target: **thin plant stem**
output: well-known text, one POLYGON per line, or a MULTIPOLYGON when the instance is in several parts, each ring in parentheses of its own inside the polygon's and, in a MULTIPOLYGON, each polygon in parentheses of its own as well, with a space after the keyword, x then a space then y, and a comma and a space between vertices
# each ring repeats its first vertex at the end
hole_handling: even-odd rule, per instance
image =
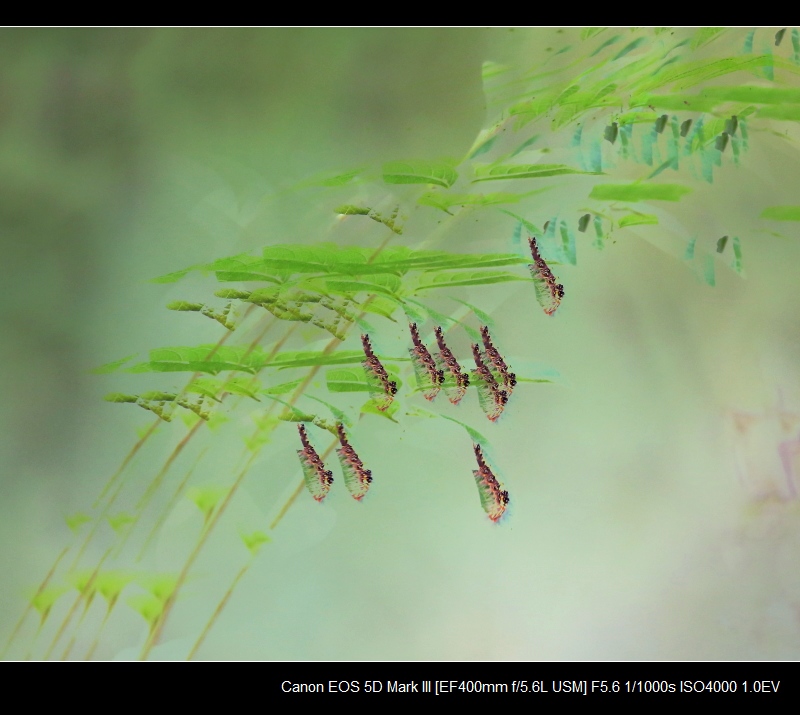
MULTIPOLYGON (((130 463, 138 451, 147 441, 162 421, 159 417, 151 425, 146 432, 135 445, 123 461, 121 465, 104 487, 94 504, 92 508, 97 508, 100 502, 116 480, 130 463)), ((228 330, 220 339, 206 358, 212 357, 225 343, 234 331, 228 330)), ((190 378, 180 394, 184 394, 186 390, 202 373, 196 371, 190 378)), ((244 320, 254 307, 251 304, 244 313, 242 320, 244 320)))
POLYGON ((32 598, 29 600, 27 605, 11 633, 0 656, 0 659, 4 658, 14 640, 18 634, 28 614, 33 608, 33 602, 44 590, 51 580, 59 564, 68 551, 70 547, 65 547, 56 559, 45 577, 40 584, 32 598))
POLYGON ((111 552, 111 547, 105 553, 91 575, 85 586, 78 595, 75 601, 69 610, 45 654, 43 659, 47 660, 58 642, 65 631, 84 595, 92 587, 102 565, 111 552))
POLYGON ((146 539, 138 556, 137 561, 141 560, 149 545, 162 526, 189 480, 200 461, 207 452, 209 447, 205 447, 200 453, 194 463, 187 472, 185 476, 176 489, 173 495, 146 539))
POLYGON ((83 660, 90 661, 94 653, 99 644, 100 637, 116 603, 116 598, 114 601, 109 603, 107 609, 94 640, 93 641, 83 660))
MULTIPOLYGON (((174 588, 164 605, 163 609, 140 654, 140 660, 145 660, 152 649, 157 643, 180 590, 187 577, 190 570, 210 535, 250 469, 258 454, 257 450, 252 453, 222 502, 202 531, 196 544, 179 575, 174 588)), ((321 367, 317 365, 312 368, 304 381, 296 388, 291 397, 287 402, 289 406, 293 406, 321 367)), ((326 346, 322 352, 323 357, 332 353, 341 342, 338 338, 334 338, 326 346)))
POLYGON ((80 617, 75 627, 75 631, 72 636, 67 646, 61 656, 60 660, 65 662, 76 642, 77 637, 77 633, 84 621, 93 601, 93 595, 90 595, 87 599, 80 617))
POLYGON ((187 661, 192 659, 204 641, 211 628, 226 606, 234 590, 253 562, 253 557, 240 569, 227 591, 213 613, 187 657, 187 661))
MULTIPOLYGON (((299 496, 305 490, 305 481, 301 479, 296 488, 289 498, 284 504, 276 517, 270 525, 270 530, 274 530, 299 496)), ((335 439, 323 453, 320 458, 320 459, 324 461, 338 444, 338 440, 335 439)))
MULTIPOLYGON (((137 558, 137 562, 142 559, 147 547, 154 537, 168 515, 170 510, 179 496, 191 473, 189 473, 173 495, 162 514, 148 536, 137 558)), ((296 322, 272 348, 265 361, 267 363, 275 356, 297 328, 296 322)), ((251 353, 264 337, 267 331, 276 321, 272 319, 262 332, 251 344, 246 354, 251 353)), ((183 439, 183 445, 178 445, 182 450, 194 434, 191 432, 183 439)), ((162 470, 165 474, 171 463, 170 461, 162 470)), ((194 425, 197 429, 202 424, 201 420, 194 425)), ((220 399, 223 399, 228 393, 223 392, 220 399)), ((137 520, 141 515, 144 506, 137 515, 137 520)))

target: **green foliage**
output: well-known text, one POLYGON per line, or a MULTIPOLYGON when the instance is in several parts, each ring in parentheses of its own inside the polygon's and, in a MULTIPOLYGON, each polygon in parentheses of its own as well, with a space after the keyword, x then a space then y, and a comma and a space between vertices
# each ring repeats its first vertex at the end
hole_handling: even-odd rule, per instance
POLYGON ((775 206, 764 209, 760 215, 760 218, 765 219, 781 221, 800 221, 800 206, 775 206))
POLYGON ((454 168, 447 163, 424 161, 417 161, 413 162, 390 162, 383 166, 383 181, 390 184, 434 184, 448 188, 456 182, 458 175, 454 168))
POLYGON ((92 519, 87 514, 81 513, 77 513, 70 516, 65 517, 65 520, 70 530, 77 534, 83 524, 91 521, 92 519))
POLYGON ((242 541, 253 556, 257 555, 262 545, 271 541, 271 539, 267 534, 262 531, 255 531, 248 534, 241 534, 242 541))
MULTIPOLYGON (((527 236, 534 236, 549 267, 572 265, 561 277, 567 288, 587 250, 624 250, 624 241, 614 242, 614 230, 651 225, 665 233, 682 199, 725 172, 739 172, 740 183, 748 177, 748 148, 779 122, 800 122, 800 89, 791 84, 800 72, 800 32, 792 28, 790 44, 781 29, 769 50, 755 55, 753 46, 763 48, 763 32, 714 27, 694 30, 584 28, 579 43, 554 48, 549 59, 536 68, 483 64, 488 121, 459 161, 433 157, 317 173, 285 190, 293 200, 307 198, 309 225, 317 208, 339 243, 321 230, 269 239, 259 254, 242 253, 188 266, 153 279, 158 284, 175 283, 194 273, 191 300, 170 301, 168 310, 199 313, 236 332, 228 342, 156 348, 135 365, 133 354, 94 369, 96 374, 126 373, 125 380, 163 381, 106 395, 107 402, 138 405, 167 422, 177 413, 200 437, 213 440, 204 426, 239 432, 246 448, 242 468, 231 458, 233 477, 215 472, 213 485, 200 486, 185 479, 164 512, 184 494, 204 516, 196 544, 186 544, 187 560, 181 575, 134 574, 115 550, 113 569, 72 569, 66 580, 84 593, 96 588, 112 608, 124 589, 137 585, 146 591, 125 600, 148 623, 154 641, 199 553, 260 450, 279 436, 298 449, 296 423, 307 423, 337 436, 336 424, 377 417, 388 438, 411 420, 426 419, 436 429, 445 425, 436 416, 460 425, 471 443, 488 444, 484 434, 441 410, 458 409, 441 398, 424 410, 411 371, 407 322, 416 322, 425 341, 434 326, 466 332, 473 343, 482 343, 477 327, 494 323, 483 302, 484 287, 524 308, 526 320, 532 319, 535 296, 546 306, 545 286, 530 279, 527 236), (374 348, 389 376, 401 391, 389 401, 366 377, 357 336, 368 333, 379 346, 403 332, 392 357, 374 348), (467 223, 487 236, 499 226, 492 252, 468 252, 472 235, 461 230, 467 223), (657 214, 635 210, 629 203, 664 201, 657 214), (353 227, 371 229, 361 245, 347 233, 353 227), (264 323, 270 339, 251 338, 264 323), (228 302, 221 309, 210 306, 211 295, 228 302), (513 252, 503 252, 510 234, 513 252), (370 240, 379 231, 384 241, 370 240)), ((709 288, 716 284, 719 263, 744 276, 743 245, 750 239, 730 226, 709 237, 701 224, 673 237, 683 245, 685 262, 709 288)), ((510 357, 518 385, 512 400, 526 400, 537 384, 557 382, 559 373, 510 357)), ((109 521, 118 545, 144 521, 118 509, 110 498, 96 522, 109 521)), ((41 589, 31 603, 44 619, 66 586, 41 589)), ((800 206, 774 206, 763 209, 761 220, 800 221, 800 206)), ((265 530, 239 535, 253 557, 271 537, 265 530)), ((162 479, 190 438, 180 427, 175 448, 155 482, 162 479)), ((80 511, 66 520, 76 534, 91 517, 80 511)), ((289 478, 274 470, 267 455, 271 480, 289 478)), ((476 400, 474 383, 464 399, 476 400)), ((458 355, 464 368, 472 356, 458 355)), ((279 520, 294 501, 281 506, 279 520)))
POLYGON ((589 197, 597 200, 634 202, 650 200, 673 201, 678 201, 693 190, 689 187, 676 184, 654 184, 632 183, 630 184, 604 184, 596 185, 592 190, 589 197))

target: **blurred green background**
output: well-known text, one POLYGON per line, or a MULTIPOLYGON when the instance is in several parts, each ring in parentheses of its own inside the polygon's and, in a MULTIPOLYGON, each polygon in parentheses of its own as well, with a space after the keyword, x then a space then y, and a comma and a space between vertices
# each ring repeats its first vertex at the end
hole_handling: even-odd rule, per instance
MULTIPOLYGON (((360 453, 377 478, 369 499, 360 505, 335 489, 322 507, 303 494, 248 572, 197 657, 223 659, 747 659, 800 657, 800 534, 798 502, 775 499, 782 474, 775 446, 797 435, 800 290, 797 230, 757 220, 764 206, 800 203, 797 145, 766 131, 753 136, 747 160, 670 210, 675 223, 716 236, 735 232, 743 239, 747 278, 721 273, 715 289, 702 284, 682 262, 653 246, 658 233, 630 230, 605 252, 581 251, 577 266, 558 271, 568 293, 556 319, 546 320, 527 289, 497 286, 462 296, 494 314, 496 342, 510 357, 552 365, 566 378, 561 385, 523 387, 499 425, 488 425, 473 404, 463 412, 492 439, 491 459, 512 498, 510 519, 497 527, 487 522, 477 502, 470 445, 455 424, 371 425, 359 435, 360 453), (746 431, 736 431, 735 412, 753 413, 746 431)), ((202 297, 210 282, 176 286, 146 284, 154 275, 272 244, 334 239, 377 246, 382 226, 363 228, 355 239, 290 187, 312 174, 408 158, 463 157, 488 119, 480 80, 483 60, 534 65, 550 45, 568 41, 553 29, 264 29, 24 30, 0 30, 0 298, 2 385, 0 409, 0 637, 7 638, 29 595, 71 536, 63 516, 87 509, 149 419, 143 412, 101 401, 131 377, 89 375, 96 365, 157 346, 214 342, 220 333, 213 322, 163 310, 169 300, 202 297)), ((232 513, 201 559, 153 657, 183 658, 243 561, 236 528, 265 528, 300 475, 292 443, 268 445, 232 513)), ((197 514, 187 505, 174 510, 149 569, 177 570, 198 529, 197 514)), ((447 238, 449 250, 508 251, 510 224, 472 220, 447 238)), ((109 624, 96 658, 135 658, 147 630, 133 612, 109 624)), ((207 479, 230 477, 241 449, 219 447, 204 461, 207 479)), ((157 469, 173 445, 167 431, 137 465, 142 474, 157 469)), ((435 229, 435 220, 420 219, 398 242, 413 247, 435 229)), ((580 207, 587 193, 564 183, 551 200, 580 207)), ((383 338, 396 354, 403 343, 398 335, 383 338)), ((80 637, 74 653, 85 653, 92 634, 80 637)), ((199 450, 186 455, 176 471, 188 469, 199 450)))

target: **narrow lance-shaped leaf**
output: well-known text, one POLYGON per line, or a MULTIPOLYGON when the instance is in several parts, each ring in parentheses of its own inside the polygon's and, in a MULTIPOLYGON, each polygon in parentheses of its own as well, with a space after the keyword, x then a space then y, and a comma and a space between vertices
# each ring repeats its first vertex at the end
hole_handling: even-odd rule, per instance
POLYGON ((648 184, 639 182, 627 184, 599 184, 593 187, 589 197, 594 199, 610 201, 627 201, 631 202, 651 200, 678 201, 685 195, 691 192, 691 188, 677 184, 648 184))
POLYGON ((475 178, 472 183, 485 181, 519 179, 542 178, 572 174, 593 174, 597 173, 584 171, 560 164, 536 164, 514 165, 492 165, 479 165, 475 167, 475 178))
POLYGON ((422 161, 413 162, 391 162, 383 165, 383 181, 392 184, 436 184, 448 188, 454 184, 458 177, 457 173, 450 164, 422 161))

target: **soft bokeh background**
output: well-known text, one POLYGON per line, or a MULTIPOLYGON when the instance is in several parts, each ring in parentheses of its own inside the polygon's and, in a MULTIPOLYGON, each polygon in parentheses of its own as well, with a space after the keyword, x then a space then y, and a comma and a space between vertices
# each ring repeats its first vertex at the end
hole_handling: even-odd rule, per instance
MULTIPOLYGON (((510 519, 495 527, 478 507, 470 443, 457 425, 440 420, 397 425, 375 418, 358 429, 359 451, 376 476, 369 498, 358 505, 337 484, 323 506, 302 494, 246 575, 198 655, 210 659, 747 659, 800 657, 800 514, 797 500, 787 499, 776 446, 797 436, 800 402, 798 321, 800 244, 793 224, 769 224, 756 218, 767 205, 797 204, 800 175, 796 146, 769 132, 755 133, 742 167, 731 167, 670 210, 671 221, 691 232, 742 236, 747 279, 720 270, 716 288, 706 286, 658 241, 660 226, 626 231, 603 253, 579 245, 578 265, 558 271, 568 293, 555 319, 544 317, 528 289, 503 285, 457 294, 494 314, 496 341, 513 365, 527 360, 555 367, 565 379, 558 385, 520 387, 500 424, 490 425, 473 403, 447 413, 468 420, 491 438, 490 457, 512 498, 510 519)), ((327 241, 377 246, 387 229, 370 221, 334 223, 328 207, 315 207, 313 195, 285 190, 311 174, 414 157, 463 156, 487 119, 480 80, 483 60, 531 64, 565 39, 553 30, 319 30, 52 30, 2 30, 0 45, 0 381, 0 637, 7 638, 29 595, 62 547, 74 541, 63 516, 88 508, 150 417, 142 411, 101 401, 106 392, 142 388, 144 376, 90 376, 95 365, 161 345, 215 342, 220 327, 200 316, 165 311, 170 299, 202 299, 217 286, 199 277, 177 285, 148 285, 147 279, 185 266, 275 243, 327 241)), ((193 572, 153 657, 183 658, 246 557, 237 529, 265 529, 299 479, 292 426, 266 448, 193 572)), ((172 479, 184 474, 207 445, 198 482, 228 484, 242 452, 235 432, 199 441, 178 460, 172 479)), ((175 509, 145 569, 178 571, 200 528, 199 512, 187 501, 175 509)), ((510 222, 481 214, 444 238, 449 250, 509 251, 510 222)), ((95 657, 135 658, 147 632, 144 620, 121 607, 109 624, 95 657)), ((129 477, 146 483, 174 445, 180 423, 166 426, 139 457, 129 477)), ((414 215, 399 242, 410 247, 428 238, 439 216, 414 215)), ((565 182, 550 198, 558 206, 582 206, 590 183, 565 182)), ((103 614, 98 607, 78 636, 73 657, 85 654, 103 614)), ((377 348, 399 355, 404 333, 379 335, 377 348)), ((53 633, 45 633, 31 655, 39 657, 53 633)))

